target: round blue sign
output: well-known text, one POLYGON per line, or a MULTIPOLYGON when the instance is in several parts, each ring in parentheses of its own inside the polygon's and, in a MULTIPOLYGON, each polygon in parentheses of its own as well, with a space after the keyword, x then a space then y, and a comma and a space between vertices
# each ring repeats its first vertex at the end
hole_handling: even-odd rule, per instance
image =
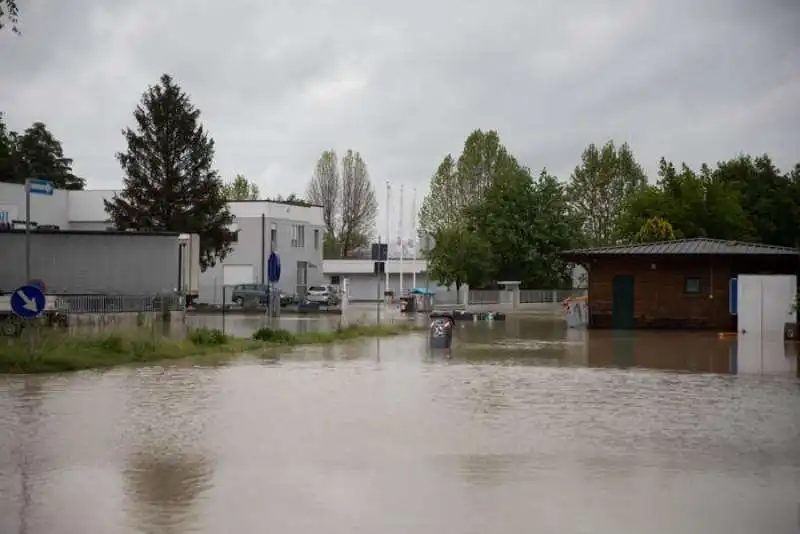
POLYGON ((268 258, 267 267, 268 280, 271 282, 279 282, 281 274, 281 265, 279 256, 276 252, 271 252, 268 258))
POLYGON ((27 285, 18 288, 11 294, 10 303, 13 312, 19 316, 25 318, 34 318, 40 315, 44 311, 46 303, 46 299, 42 290, 38 287, 34 285, 27 285))

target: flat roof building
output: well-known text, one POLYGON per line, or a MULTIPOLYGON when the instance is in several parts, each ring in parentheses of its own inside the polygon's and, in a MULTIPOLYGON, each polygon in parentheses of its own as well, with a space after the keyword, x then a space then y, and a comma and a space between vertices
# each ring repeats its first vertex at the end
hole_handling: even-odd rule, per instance
MULTIPOLYGON (((322 260, 324 229, 321 207, 263 200, 231 202, 229 208, 235 218, 233 230, 237 230, 237 241, 232 244, 232 250, 223 261, 201 273, 199 281, 199 302, 222 303, 223 286, 267 282, 266 264, 271 250, 275 250, 281 258, 281 279, 277 286, 283 291, 303 294, 307 286, 323 283, 322 260)), ((55 189, 52 195, 30 195, 31 219, 39 225, 56 226, 62 231, 79 232, 107 232, 112 226, 106 213, 103 200, 111 199, 118 190, 100 190, 70 191, 55 189)), ((22 184, 0 183, 0 222, 25 221, 25 190, 22 184)), ((117 246, 108 243, 131 242, 132 237, 113 232, 106 235, 106 259, 96 261, 109 262, 112 255, 122 257, 123 253, 117 246)), ((139 249, 138 254, 144 256, 158 254, 155 250, 139 249)), ((141 272, 160 278, 161 274, 152 273, 153 265, 141 272)), ((174 278, 177 282, 177 260, 176 256, 174 278)), ((107 288, 108 284, 98 281, 97 286, 107 288)), ((34 261, 41 261, 32 258, 32 270, 36 270, 34 261)))

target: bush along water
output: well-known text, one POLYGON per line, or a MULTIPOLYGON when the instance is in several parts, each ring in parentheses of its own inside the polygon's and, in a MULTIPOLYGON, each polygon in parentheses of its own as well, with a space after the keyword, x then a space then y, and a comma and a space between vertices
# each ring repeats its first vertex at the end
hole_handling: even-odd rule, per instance
POLYGON ((29 332, 34 337, 0 340, 0 373, 41 373, 103 368, 126 364, 153 364, 173 360, 201 357, 204 362, 219 363, 229 360, 234 354, 241 353, 259 354, 276 347, 312 344, 322 344, 367 337, 389 336, 420 329, 410 324, 386 324, 382 325, 352 325, 331 331, 294 333, 281 329, 261 328, 248 339, 227 335, 219 330, 203 328, 190 329, 182 339, 159 334, 151 328, 139 328, 132 331, 103 333, 75 336, 66 332, 44 329, 29 332))

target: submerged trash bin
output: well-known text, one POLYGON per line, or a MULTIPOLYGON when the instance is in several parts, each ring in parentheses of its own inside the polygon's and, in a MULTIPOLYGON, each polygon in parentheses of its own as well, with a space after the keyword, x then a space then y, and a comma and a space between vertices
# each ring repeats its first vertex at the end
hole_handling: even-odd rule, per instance
POLYGON ((453 315, 447 312, 434 312, 429 315, 431 320, 429 328, 429 344, 431 348, 450 348, 452 341, 453 333, 455 322, 453 315))

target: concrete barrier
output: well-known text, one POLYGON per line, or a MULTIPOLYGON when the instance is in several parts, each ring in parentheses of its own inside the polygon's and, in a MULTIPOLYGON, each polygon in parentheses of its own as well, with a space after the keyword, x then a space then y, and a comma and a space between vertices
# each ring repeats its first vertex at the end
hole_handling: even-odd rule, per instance
POLYGON ((170 323, 183 323, 185 316, 184 311, 170 311, 166 321, 162 312, 129 312, 94 314, 95 313, 68 314, 68 323, 70 328, 101 327, 120 328, 124 329, 133 328, 147 327, 159 324, 170 323))

